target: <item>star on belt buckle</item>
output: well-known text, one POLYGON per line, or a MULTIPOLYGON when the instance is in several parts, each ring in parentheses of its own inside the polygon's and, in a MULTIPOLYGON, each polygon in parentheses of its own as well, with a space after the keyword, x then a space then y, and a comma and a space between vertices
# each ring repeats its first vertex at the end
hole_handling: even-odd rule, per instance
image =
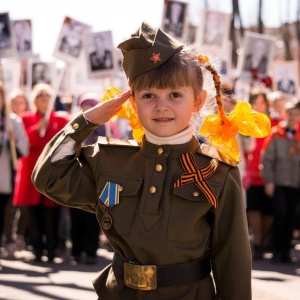
POLYGON ((134 289, 143 290, 153 290, 157 289, 157 269, 155 265, 138 265, 131 263, 124 262, 124 284, 129 287, 134 289))

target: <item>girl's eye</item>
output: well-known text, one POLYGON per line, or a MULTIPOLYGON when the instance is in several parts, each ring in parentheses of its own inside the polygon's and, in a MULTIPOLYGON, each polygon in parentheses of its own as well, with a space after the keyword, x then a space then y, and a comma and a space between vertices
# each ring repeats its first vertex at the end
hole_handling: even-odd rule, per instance
POLYGON ((149 99, 149 98, 153 98, 154 97, 153 94, 149 93, 144 93, 146 94, 143 94, 142 98, 149 99))
POLYGON ((177 92, 174 92, 170 94, 170 97, 173 98, 179 98, 183 96, 181 94, 177 92))

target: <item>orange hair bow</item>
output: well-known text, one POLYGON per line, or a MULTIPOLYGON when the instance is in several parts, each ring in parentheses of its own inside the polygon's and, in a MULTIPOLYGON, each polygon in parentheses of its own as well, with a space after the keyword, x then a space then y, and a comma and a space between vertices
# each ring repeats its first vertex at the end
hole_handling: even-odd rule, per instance
POLYGON ((200 134, 206 137, 208 141, 212 144, 229 163, 235 165, 240 161, 240 156, 236 136, 237 133, 247 136, 252 136, 258 138, 265 137, 270 133, 271 127, 270 119, 267 115, 254 111, 248 102, 239 101, 235 106, 234 110, 226 117, 227 121, 226 122, 218 115, 207 115, 200 129, 200 134))
MULTIPOLYGON (((133 102, 134 100, 132 96, 122 105, 122 106, 121 110, 115 115, 118 117, 127 119, 131 122, 129 124, 133 130, 132 134, 134 139, 139 143, 140 143, 144 134, 144 131, 142 126, 139 120, 138 115, 135 109, 134 110, 133 102)), ((101 100, 103 102, 104 102, 115 97, 122 92, 122 91, 115 87, 109 87, 105 92, 101 100)))

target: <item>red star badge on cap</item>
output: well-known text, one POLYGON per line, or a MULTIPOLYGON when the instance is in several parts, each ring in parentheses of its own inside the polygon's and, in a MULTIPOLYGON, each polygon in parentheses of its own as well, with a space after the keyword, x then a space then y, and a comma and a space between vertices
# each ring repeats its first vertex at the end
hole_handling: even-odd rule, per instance
POLYGON ((153 53, 151 58, 149 59, 152 60, 155 64, 159 61, 161 61, 160 57, 160 53, 153 53))

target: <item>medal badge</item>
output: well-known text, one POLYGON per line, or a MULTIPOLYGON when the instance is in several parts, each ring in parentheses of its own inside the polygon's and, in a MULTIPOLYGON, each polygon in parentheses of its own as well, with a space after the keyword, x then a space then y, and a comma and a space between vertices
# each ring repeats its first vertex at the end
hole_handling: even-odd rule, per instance
POLYGON ((99 198, 100 202, 101 201, 105 208, 105 212, 102 218, 101 223, 103 229, 108 230, 110 229, 113 223, 113 220, 111 216, 108 212, 112 209, 112 207, 118 204, 119 204, 119 193, 120 189, 118 188, 120 187, 117 183, 107 182, 99 198))

